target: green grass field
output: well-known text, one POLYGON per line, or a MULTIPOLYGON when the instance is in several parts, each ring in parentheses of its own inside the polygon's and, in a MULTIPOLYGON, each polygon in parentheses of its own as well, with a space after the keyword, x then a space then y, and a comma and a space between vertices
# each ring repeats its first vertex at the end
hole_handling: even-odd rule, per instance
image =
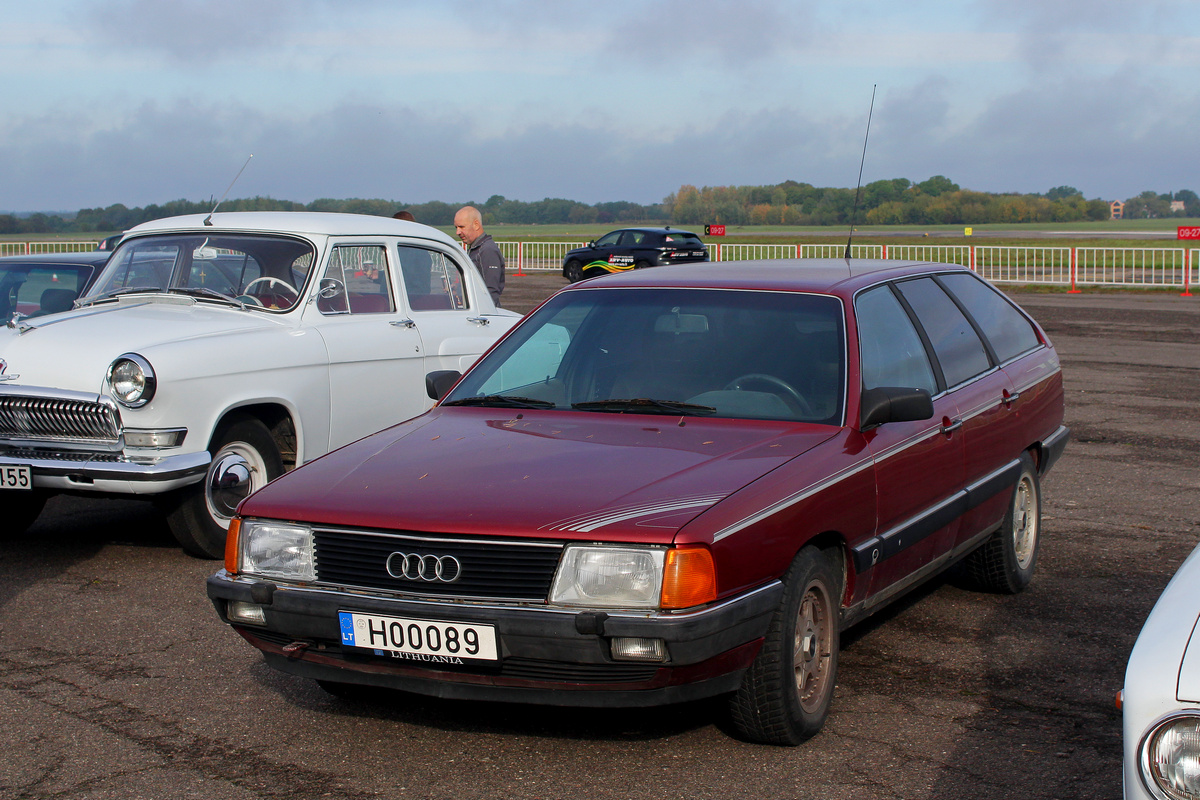
MULTIPOLYGON (((970 226, 974 235, 967 236, 962 225, 922 226, 857 226, 853 241, 860 244, 931 244, 946 245, 993 244, 1037 246, 1139 247, 1192 248, 1200 243, 1175 239, 1178 226, 1200 226, 1200 219, 1170 218, 1161 219, 1035 224, 991 224, 970 226)), ((753 243, 792 244, 846 241, 849 230, 832 226, 729 226, 725 237, 704 237, 702 225, 678 225, 701 235, 709 244, 722 243, 736 244, 753 243)), ((607 223, 582 225, 490 225, 487 230, 497 241, 559 241, 584 242, 595 239, 612 230, 644 224, 656 228, 660 223, 607 223)), ((97 232, 93 234, 50 234, 0 235, 0 242, 96 241, 115 232, 97 232)), ((441 227, 443 231, 453 236, 453 228, 441 227)))

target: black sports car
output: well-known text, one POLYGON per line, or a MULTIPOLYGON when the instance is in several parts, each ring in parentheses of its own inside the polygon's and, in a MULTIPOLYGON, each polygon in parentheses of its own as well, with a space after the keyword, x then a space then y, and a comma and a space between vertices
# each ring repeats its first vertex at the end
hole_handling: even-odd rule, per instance
POLYGON ((688 262, 704 262, 709 260, 707 247, 695 233, 667 227, 663 228, 630 228, 613 231, 584 247, 568 251, 564 257, 563 275, 571 282, 606 274, 654 266, 688 262))

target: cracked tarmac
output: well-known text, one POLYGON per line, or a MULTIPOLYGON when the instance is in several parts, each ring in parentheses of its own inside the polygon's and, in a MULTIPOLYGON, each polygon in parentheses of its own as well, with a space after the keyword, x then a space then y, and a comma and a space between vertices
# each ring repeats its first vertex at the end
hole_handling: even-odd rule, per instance
MULTIPOLYGON (((836 699, 825 731, 798 749, 748 745, 729 736, 716 702, 642 710, 553 709, 438 700, 384 692, 339 701, 308 681, 272 672, 238 636, 220 623, 204 595, 204 578, 218 567, 181 554, 151 503, 55 498, 26 537, 0 537, 0 714, 6 748, 0 760, 0 798, 347 798, 942 798, 1120 798, 1120 725, 1113 701, 1132 644, 1158 593, 1200 537, 1200 420, 1200 299, 1165 293, 1143 295, 1018 293, 1015 297, 1043 323, 1062 354, 1072 443, 1044 485, 1043 539, 1036 576, 1028 591, 1015 597, 977 594, 938 579, 845 634, 836 699)), ((523 311, 561 278, 510 277, 505 301, 523 311)))

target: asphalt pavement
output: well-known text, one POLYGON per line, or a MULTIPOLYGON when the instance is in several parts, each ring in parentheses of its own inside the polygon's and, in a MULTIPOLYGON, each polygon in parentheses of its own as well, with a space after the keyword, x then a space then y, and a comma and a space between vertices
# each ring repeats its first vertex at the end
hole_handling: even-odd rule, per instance
MULTIPOLYGON (((930 798, 951 799, 1120 798, 1120 723, 1113 703, 1134 638, 1157 595, 1200 536, 1200 297, 1149 294, 1014 294, 1044 324, 1062 354, 1072 443, 1043 486, 1045 503, 1038 570, 1028 591, 1013 597, 972 593, 939 579, 847 633, 832 714, 823 733, 797 749, 746 744, 730 736, 717 702, 617 711, 545 708, 437 700, 384 692, 349 702, 327 695, 313 682, 276 673, 216 616, 205 596, 204 580, 219 565, 187 557, 175 547, 162 516, 147 502, 55 498, 27 536, 0 536, 0 724, 6 748, 0 759, 0 798, 205 798, 589 798, 930 798)), ((563 280, 510 276, 505 303, 523 310, 563 280)))

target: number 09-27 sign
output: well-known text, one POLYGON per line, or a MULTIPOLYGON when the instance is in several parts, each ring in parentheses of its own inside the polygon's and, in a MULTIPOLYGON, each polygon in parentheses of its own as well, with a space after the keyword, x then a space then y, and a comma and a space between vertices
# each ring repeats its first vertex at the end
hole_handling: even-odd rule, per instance
POLYGON ((1179 226, 1177 230, 1177 239, 1182 240, 1195 240, 1200 239, 1200 227, 1190 226, 1179 226))
POLYGON ((726 236, 726 226, 723 224, 706 224, 704 228, 705 235, 712 236, 726 236))

